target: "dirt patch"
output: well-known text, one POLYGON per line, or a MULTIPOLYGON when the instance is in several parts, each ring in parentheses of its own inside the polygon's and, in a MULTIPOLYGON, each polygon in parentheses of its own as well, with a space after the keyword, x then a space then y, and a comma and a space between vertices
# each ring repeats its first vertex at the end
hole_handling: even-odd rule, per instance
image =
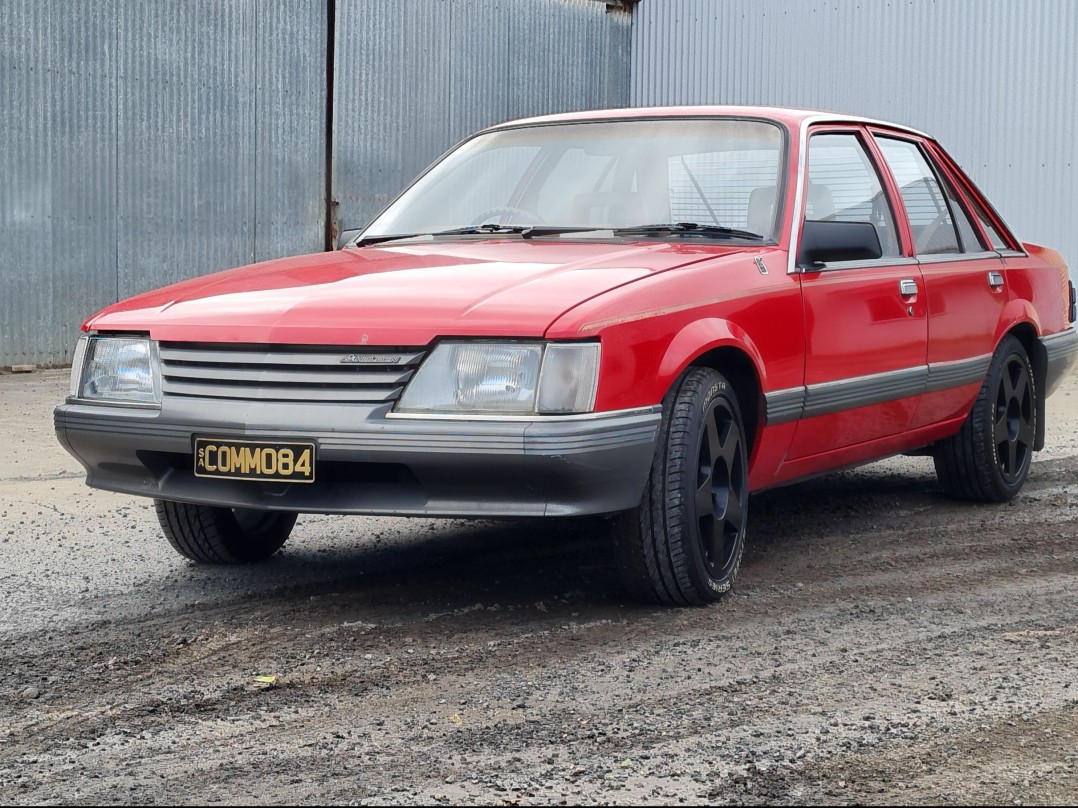
POLYGON ((1075 378, 1049 402, 1049 450, 1039 455, 1024 493, 1010 505, 982 508, 943 499, 928 460, 902 458, 754 497, 745 561, 734 594, 713 608, 674 610, 643 608, 626 601, 617 584, 602 523, 478 523, 320 517, 303 519, 283 553, 264 566, 223 570, 190 566, 170 551, 144 501, 89 491, 50 435, 49 412, 67 385, 62 372, 0 378, 0 425, 15 450, 0 470, 0 799, 6 803, 569 803, 1073 803, 1078 790, 1078 521, 1078 410, 1075 378))

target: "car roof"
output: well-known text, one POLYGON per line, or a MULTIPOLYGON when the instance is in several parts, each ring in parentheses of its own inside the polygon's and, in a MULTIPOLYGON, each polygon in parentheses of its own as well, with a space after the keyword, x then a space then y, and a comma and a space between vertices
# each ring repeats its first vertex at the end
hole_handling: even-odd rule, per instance
POLYGON ((910 127, 886 121, 835 112, 785 107, 764 106, 698 105, 634 107, 589 110, 539 116, 508 121, 489 127, 486 131, 515 126, 598 120, 625 120, 679 117, 721 117, 762 118, 772 120, 795 130, 808 123, 825 122, 871 124, 883 126, 926 137, 926 134, 910 127))

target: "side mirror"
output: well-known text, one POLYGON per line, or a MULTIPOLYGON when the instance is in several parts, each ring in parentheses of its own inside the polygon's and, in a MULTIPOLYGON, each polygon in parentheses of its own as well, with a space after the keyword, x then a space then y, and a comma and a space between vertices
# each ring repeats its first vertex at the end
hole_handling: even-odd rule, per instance
POLYGON ((875 226, 868 222, 859 222, 806 220, 803 224, 798 262, 802 266, 810 266, 841 261, 870 260, 882 258, 882 249, 875 226))
POLYGON ((340 234, 337 246, 338 251, 342 248, 360 234, 363 228, 355 228, 342 231, 340 234))

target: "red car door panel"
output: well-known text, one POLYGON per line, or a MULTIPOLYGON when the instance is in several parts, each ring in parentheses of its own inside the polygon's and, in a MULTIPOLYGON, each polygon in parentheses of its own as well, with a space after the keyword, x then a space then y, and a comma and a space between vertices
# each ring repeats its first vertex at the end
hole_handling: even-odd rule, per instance
POLYGON ((858 128, 846 127, 811 133, 804 190, 806 220, 873 223, 879 238, 882 258, 840 262, 821 267, 801 267, 806 336, 804 407, 788 456, 790 461, 899 434, 909 429, 926 377, 927 302, 917 262, 903 256, 893 208, 865 137, 858 128))

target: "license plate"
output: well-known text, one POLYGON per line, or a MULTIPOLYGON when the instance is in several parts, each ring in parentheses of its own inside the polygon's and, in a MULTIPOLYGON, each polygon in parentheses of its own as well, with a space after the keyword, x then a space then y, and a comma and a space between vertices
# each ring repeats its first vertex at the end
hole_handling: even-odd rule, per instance
POLYGON ((302 483, 313 483, 315 479, 315 467, 316 445, 310 442, 280 442, 274 441, 221 439, 197 436, 194 440, 194 474, 199 477, 302 483))

